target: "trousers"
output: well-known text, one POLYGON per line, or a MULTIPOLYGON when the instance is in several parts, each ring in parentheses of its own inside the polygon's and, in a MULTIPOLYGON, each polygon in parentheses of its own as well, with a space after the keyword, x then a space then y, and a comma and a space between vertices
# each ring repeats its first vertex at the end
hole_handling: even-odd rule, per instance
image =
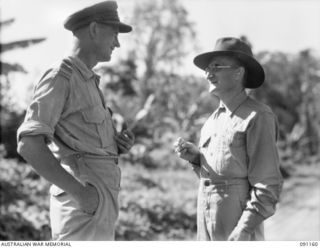
POLYGON ((96 212, 93 214, 84 213, 79 207, 77 202, 67 193, 55 185, 50 186, 50 217, 52 232, 52 239, 59 241, 91 241, 114 240, 115 232, 115 225, 119 212, 118 196, 120 189, 120 185, 121 171, 114 159, 108 159, 100 157, 90 157, 79 154, 75 154, 61 160, 62 167, 75 177, 78 181, 84 185, 88 183, 94 186, 98 192, 99 202, 96 212))
MULTIPOLYGON (((197 208, 197 240, 208 241, 212 240, 219 241, 226 241, 233 230, 236 226, 249 199, 249 185, 247 181, 243 179, 229 180, 218 180, 212 181, 209 179, 205 179, 201 178, 199 186, 197 208)), ((251 240, 264 240, 263 227, 263 223, 257 227, 255 231, 251 236, 251 240)))

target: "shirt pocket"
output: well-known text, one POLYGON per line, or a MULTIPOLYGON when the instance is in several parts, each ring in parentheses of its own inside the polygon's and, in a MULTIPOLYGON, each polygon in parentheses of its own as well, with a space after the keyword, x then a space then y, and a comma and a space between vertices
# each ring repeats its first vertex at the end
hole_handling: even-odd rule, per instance
POLYGON ((86 122, 90 124, 94 124, 98 125, 103 123, 105 120, 105 114, 103 109, 101 108, 103 107, 96 106, 94 107, 92 107, 86 110, 81 111, 83 117, 85 121, 86 122))
POLYGON ((246 156, 246 136, 245 132, 243 132, 232 130, 228 130, 230 131, 225 132, 222 138, 222 155, 221 162, 219 170, 220 174, 227 176, 233 176, 238 177, 242 176, 245 172, 246 156))
POLYGON ((109 146, 113 144, 113 138, 114 134, 112 121, 109 117, 106 110, 102 107, 98 106, 95 106, 88 109, 84 110, 81 111, 81 113, 85 122, 89 126, 91 130, 94 129, 98 133, 97 137, 100 141, 102 147, 104 148, 109 146))

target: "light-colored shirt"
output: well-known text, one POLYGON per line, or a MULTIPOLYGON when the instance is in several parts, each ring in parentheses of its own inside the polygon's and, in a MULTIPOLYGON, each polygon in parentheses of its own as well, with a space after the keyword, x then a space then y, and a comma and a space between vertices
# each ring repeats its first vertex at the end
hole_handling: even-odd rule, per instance
POLYGON ((105 103, 103 96, 99 88, 99 83, 100 77, 91 70, 79 59, 75 57, 68 57, 58 66, 47 71, 40 81, 35 87, 32 102, 28 108, 24 121, 17 132, 18 141, 22 136, 35 135, 44 135, 48 141, 49 147, 56 157, 60 158, 77 153, 83 153, 91 155, 114 157, 118 157, 118 152, 116 143, 114 139, 115 129, 111 118, 111 114, 105 103))
POLYGON ((223 180, 242 179, 247 180, 252 188, 251 193, 251 197, 238 223, 238 227, 252 231, 263 220, 274 214, 275 210, 275 206, 278 201, 283 182, 279 166, 279 158, 276 144, 278 133, 277 121, 275 116, 269 107, 252 99, 243 90, 226 106, 220 101, 220 105, 208 119, 202 128, 199 145, 201 153, 201 162, 200 177, 215 180, 223 180))

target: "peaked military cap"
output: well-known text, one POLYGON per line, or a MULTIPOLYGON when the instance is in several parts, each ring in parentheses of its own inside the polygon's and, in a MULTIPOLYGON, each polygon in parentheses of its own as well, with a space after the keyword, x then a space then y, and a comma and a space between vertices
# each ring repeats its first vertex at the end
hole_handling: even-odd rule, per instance
POLYGON ((104 1, 85 8, 74 13, 67 18, 64 23, 64 26, 67 30, 74 31, 89 24, 94 21, 98 23, 108 24, 115 25, 119 27, 119 32, 124 33, 131 32, 133 28, 129 25, 125 24, 120 21, 117 10, 118 7, 116 1, 104 1))

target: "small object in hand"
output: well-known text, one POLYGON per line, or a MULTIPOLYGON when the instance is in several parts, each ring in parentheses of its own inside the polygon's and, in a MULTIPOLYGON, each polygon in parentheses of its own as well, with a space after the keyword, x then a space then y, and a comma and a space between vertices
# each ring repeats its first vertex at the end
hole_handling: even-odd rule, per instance
POLYGON ((127 133, 127 130, 124 130, 122 133, 125 137, 129 139, 129 137, 127 133))

